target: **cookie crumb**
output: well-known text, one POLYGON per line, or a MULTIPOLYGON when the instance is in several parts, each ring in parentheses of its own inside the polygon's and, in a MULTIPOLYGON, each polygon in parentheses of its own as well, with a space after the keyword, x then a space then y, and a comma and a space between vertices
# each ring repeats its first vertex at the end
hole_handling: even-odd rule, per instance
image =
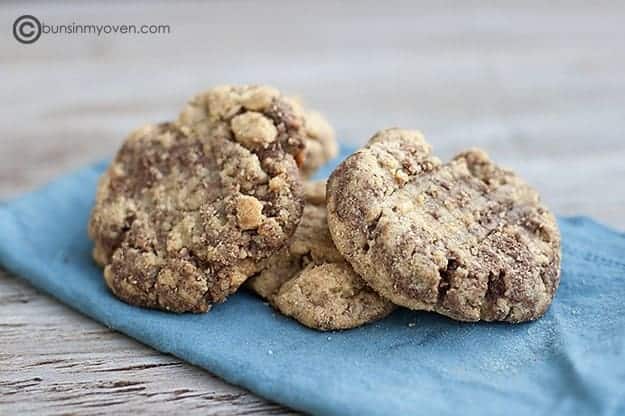
POLYGON ((237 141, 245 146, 249 148, 259 147, 265 147, 276 139, 277 135, 277 130, 273 123, 264 115, 257 112, 250 111, 234 117, 231 122, 232 130, 237 141))
POLYGON ((262 222, 263 218, 262 212, 263 206, 259 200, 251 196, 245 196, 245 195, 238 198, 236 212, 237 210, 237 221, 242 230, 249 230, 258 228, 262 222))

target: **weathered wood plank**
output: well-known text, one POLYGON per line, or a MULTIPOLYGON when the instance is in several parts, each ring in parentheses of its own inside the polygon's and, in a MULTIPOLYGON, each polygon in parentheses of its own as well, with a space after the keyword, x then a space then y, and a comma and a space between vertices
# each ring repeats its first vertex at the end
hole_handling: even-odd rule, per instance
POLYGON ((289 414, 287 410, 222 381, 202 370, 182 362, 174 357, 159 353, 78 314, 20 281, 0 271, 0 414, 42 414, 55 413, 76 414, 109 414, 119 412, 138 414, 177 414, 189 411, 199 411, 209 415, 262 413, 273 414, 289 414))

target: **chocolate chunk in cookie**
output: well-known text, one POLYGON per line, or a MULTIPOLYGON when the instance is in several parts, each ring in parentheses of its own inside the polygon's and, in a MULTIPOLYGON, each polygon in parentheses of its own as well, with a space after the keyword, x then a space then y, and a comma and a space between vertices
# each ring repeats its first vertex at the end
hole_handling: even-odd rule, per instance
POLYGON ((260 263, 283 248, 299 224, 303 208, 303 189, 293 154, 300 152, 302 140, 301 131, 302 118, 276 94, 269 98, 261 91, 241 88, 236 91, 247 99, 241 101, 229 98, 229 90, 216 90, 200 110, 211 115, 209 124, 190 127, 167 123, 147 126, 132 133, 125 141, 111 165, 100 181, 88 231, 95 244, 93 257, 103 266, 106 283, 117 296, 131 304, 179 312, 203 312, 235 291, 251 275, 257 272, 260 263))
POLYGON ((301 323, 312 328, 323 330, 331 330, 352 328, 381 318, 387 315, 394 309, 394 305, 370 289, 345 261, 332 242, 327 225, 327 216, 325 206, 325 181, 305 183, 306 203, 302 220, 293 237, 289 246, 270 258, 262 271, 248 281, 248 285, 251 289, 267 300, 282 313, 293 317, 301 323))
POLYGON ((419 132, 396 129, 388 129, 377 133, 366 146, 346 159, 333 173, 328 183, 328 225, 337 248, 373 289, 396 304, 414 309, 435 311, 458 320, 473 321, 478 320, 520 322, 538 318, 548 309, 559 283, 560 257, 560 236, 554 216, 541 202, 538 193, 512 172, 498 167, 480 150, 470 150, 458 155, 445 165, 431 155, 431 149, 419 132))

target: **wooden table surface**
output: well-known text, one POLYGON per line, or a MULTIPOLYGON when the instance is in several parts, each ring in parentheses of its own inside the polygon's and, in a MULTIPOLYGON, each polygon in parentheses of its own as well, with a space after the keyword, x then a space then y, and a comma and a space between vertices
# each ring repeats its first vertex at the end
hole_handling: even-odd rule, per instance
MULTIPOLYGON (((554 2, 528 1, 502 8, 490 2, 384 2, 305 4, 294 2, 221 2, 205 4, 154 4, 125 2, 109 7, 99 4, 3 3, 0 7, 0 90, 3 102, 0 118, 0 199, 5 199, 33 189, 65 171, 112 154, 130 129, 145 123, 173 118, 189 95, 219 83, 271 83, 325 112, 344 143, 360 144, 379 128, 399 126, 421 129, 444 159, 469 146, 483 147, 497 161, 514 169, 540 190, 549 205, 560 215, 584 214, 625 230, 625 24, 625 3, 568 2, 566 6, 556 6, 554 2), (46 24, 169 24, 170 35, 44 35, 32 45, 18 44, 10 34, 14 19, 23 14, 35 15, 46 24)), ((208 373, 139 344, 84 317, 6 273, 0 272, 0 414, 112 413, 281 414, 290 411, 222 381, 208 373)))

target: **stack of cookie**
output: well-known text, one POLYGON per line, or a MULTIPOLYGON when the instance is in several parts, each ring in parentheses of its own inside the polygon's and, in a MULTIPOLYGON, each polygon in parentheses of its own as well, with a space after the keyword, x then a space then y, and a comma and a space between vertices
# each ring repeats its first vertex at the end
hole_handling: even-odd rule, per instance
POLYGON ((95 261, 104 267, 104 281, 115 295, 130 304, 176 312, 205 312, 245 285, 280 311, 307 326, 322 330, 349 329, 386 316, 398 306, 434 311, 465 322, 478 320, 520 322, 540 317, 550 304, 559 283, 560 242, 555 218, 541 202, 537 193, 510 171, 498 167, 480 150, 469 150, 442 165, 418 132, 396 129, 379 131, 366 146, 343 161, 331 176, 327 184, 305 179, 338 152, 333 130, 320 114, 304 110, 302 105, 273 88, 262 86, 227 86, 214 88, 191 99, 175 122, 146 126, 130 134, 100 181, 89 225, 95 261))

